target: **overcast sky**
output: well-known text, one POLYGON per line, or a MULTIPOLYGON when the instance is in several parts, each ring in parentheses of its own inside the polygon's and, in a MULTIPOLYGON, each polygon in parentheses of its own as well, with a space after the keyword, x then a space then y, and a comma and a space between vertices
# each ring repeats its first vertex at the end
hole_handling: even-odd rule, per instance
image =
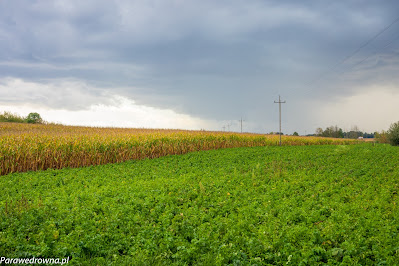
POLYGON ((295 130, 301 134, 314 133, 316 128, 337 125, 347 131, 356 126, 363 131, 372 132, 388 129, 391 123, 399 121, 399 1, 364 1, 356 0, 334 1, 197 0, 148 0, 144 1, 120 0, 34 0, 1 0, 0 5, 0 111, 10 111, 25 116, 30 112, 39 112, 44 120, 77 125, 223 130, 240 131, 238 119, 243 118, 243 130, 262 133, 278 131, 278 104, 273 103, 280 97, 286 103, 282 105, 283 132, 291 135, 295 130))

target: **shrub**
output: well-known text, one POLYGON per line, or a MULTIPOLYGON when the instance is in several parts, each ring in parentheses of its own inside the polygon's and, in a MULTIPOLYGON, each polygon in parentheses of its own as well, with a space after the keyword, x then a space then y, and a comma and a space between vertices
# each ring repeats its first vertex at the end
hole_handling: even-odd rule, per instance
POLYGON ((385 131, 381 131, 383 132, 376 132, 375 135, 375 139, 377 143, 390 143, 388 139, 388 133, 385 131))
POLYGON ((388 139, 391 145, 395 146, 399 146, 399 121, 397 122, 392 124, 389 129, 387 133, 388 135, 388 139))
POLYGON ((26 120, 22 117, 16 114, 14 114, 10 112, 4 111, 3 114, 0 114, 0 122, 9 122, 24 123, 25 121, 26 120))

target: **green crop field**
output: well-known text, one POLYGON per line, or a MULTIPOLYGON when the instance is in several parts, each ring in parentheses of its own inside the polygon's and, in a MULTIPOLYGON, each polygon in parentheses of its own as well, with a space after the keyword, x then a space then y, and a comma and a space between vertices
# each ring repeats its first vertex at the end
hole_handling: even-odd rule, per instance
POLYGON ((70 257, 69 265, 277 265, 399 265, 399 148, 390 146, 367 143, 356 145, 294 146, 273 146, 202 151, 178 155, 90 167, 9 174, 1 177, 0 212, 0 256, 12 258, 63 258, 70 257))

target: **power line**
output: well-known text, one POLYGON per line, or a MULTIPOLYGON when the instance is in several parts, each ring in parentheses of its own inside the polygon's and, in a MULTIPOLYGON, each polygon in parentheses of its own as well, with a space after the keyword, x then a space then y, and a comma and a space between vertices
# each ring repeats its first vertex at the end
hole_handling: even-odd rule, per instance
POLYGON ((375 52, 365 57, 361 60, 355 64, 350 67, 350 68, 345 71, 341 72, 341 74, 342 74, 352 69, 361 64, 371 57, 378 54, 380 52, 385 49, 391 45, 396 41, 399 39, 399 35, 398 35, 384 46, 381 48, 374 51, 375 52))
POLYGON ((240 121, 239 119, 241 130, 241 134, 243 131, 242 132, 243 125, 242 127, 243 121, 246 121, 241 118, 240 121))
MULTIPOLYGON (((305 85, 309 85, 319 80, 329 73, 330 71, 334 70, 337 66, 341 65, 358 53, 359 51, 368 45, 386 31, 399 21, 399 17, 398 17, 394 20, 388 25, 381 30, 371 38, 365 42, 356 49, 350 54, 343 58, 342 60, 335 64, 326 71, 310 81, 305 84, 305 85)), ((311 90, 306 93, 306 94, 310 92, 311 90)), ((364 62, 367 58, 363 60, 364 62)))
POLYGON ((230 129, 231 123, 228 123, 227 126, 229 133, 230 131, 230 129))
POLYGON ((343 63, 352 57, 356 54, 363 48, 365 47, 374 40, 387 30, 392 26, 399 21, 399 17, 398 17, 391 23, 383 29, 370 39, 367 41, 357 49, 351 54, 342 60, 338 65, 343 63))
POLYGON ((286 103, 286 101, 282 102, 280 98, 280 94, 279 96, 279 98, 278 102, 274 101, 274 103, 278 103, 279 105, 279 144, 281 147, 281 105, 282 103, 286 103))

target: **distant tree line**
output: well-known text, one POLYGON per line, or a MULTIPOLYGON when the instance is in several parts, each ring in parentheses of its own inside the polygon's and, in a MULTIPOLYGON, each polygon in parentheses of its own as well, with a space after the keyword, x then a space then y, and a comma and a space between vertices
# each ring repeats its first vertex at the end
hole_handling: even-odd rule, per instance
POLYGON ((0 114, 0 122, 6 122, 23 123, 40 124, 44 123, 44 121, 39 114, 35 112, 27 114, 29 115, 25 117, 24 117, 17 114, 14 114, 10 112, 4 111, 3 114, 0 114))
POLYGON ((365 138, 374 138, 376 133, 376 132, 372 133, 368 133, 360 131, 357 127, 353 127, 351 131, 345 132, 340 128, 337 126, 329 126, 331 127, 327 127, 324 131, 322 128, 317 128, 315 134, 311 134, 314 136, 328 137, 337 138, 343 138, 356 139, 360 137, 365 138))
MULTIPOLYGON (((273 135, 279 135, 280 133, 280 132, 271 132, 268 134, 273 135)), ((282 131, 281 134, 281 135, 285 135, 284 134, 282 131)))

